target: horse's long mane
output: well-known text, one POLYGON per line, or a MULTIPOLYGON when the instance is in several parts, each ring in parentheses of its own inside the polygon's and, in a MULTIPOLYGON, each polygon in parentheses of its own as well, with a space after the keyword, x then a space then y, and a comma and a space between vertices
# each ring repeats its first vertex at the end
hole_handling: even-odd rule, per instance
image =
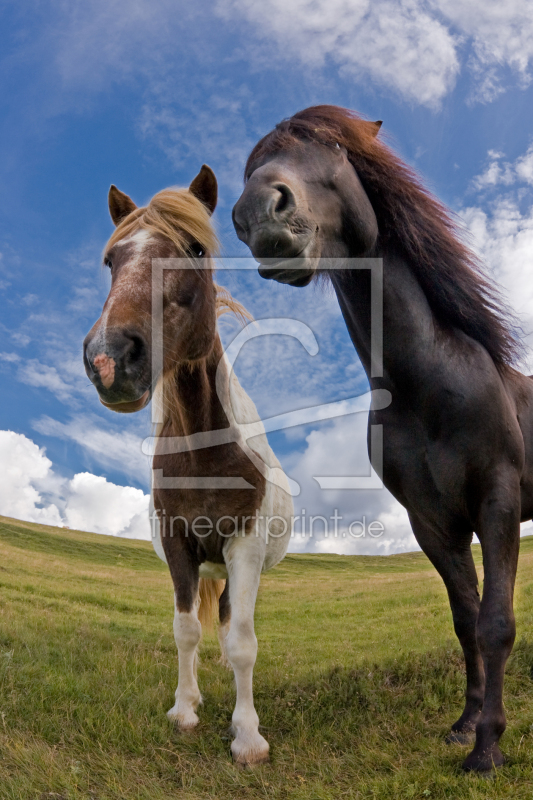
POLYGON ((382 249, 393 248, 403 254, 418 278, 434 313, 441 323, 458 328, 483 345, 498 366, 512 363, 522 349, 517 337, 515 320, 503 303, 497 290, 489 283, 476 256, 461 240, 462 230, 447 208, 424 187, 416 173, 376 136, 376 126, 353 112, 336 106, 322 105, 306 109, 281 123, 255 146, 248 159, 244 175, 247 180, 252 163, 265 155, 295 147, 301 140, 311 140, 331 146, 339 144, 345 148, 376 214, 379 230, 379 239, 382 249))
MULTIPOLYGON (((171 240, 177 249, 178 257, 193 257, 187 247, 191 239, 199 243, 206 250, 206 255, 202 259, 202 269, 197 271, 205 281, 206 289, 213 284, 214 267, 213 258, 219 251, 219 242, 209 214, 205 206, 187 189, 166 189, 155 195, 147 206, 135 209, 117 227, 105 247, 105 251, 109 250, 114 244, 141 229, 164 236, 171 240)), ((158 383, 154 400, 162 405, 164 420, 163 424, 157 426, 156 435, 169 423, 172 431, 178 430, 181 404, 177 384, 177 373, 179 365, 161 378, 158 383)), ((243 324, 253 316, 236 300, 226 288, 214 283, 216 294, 215 308, 217 318, 227 313, 233 313, 243 324)), ((191 369, 198 365, 190 364, 191 369)))

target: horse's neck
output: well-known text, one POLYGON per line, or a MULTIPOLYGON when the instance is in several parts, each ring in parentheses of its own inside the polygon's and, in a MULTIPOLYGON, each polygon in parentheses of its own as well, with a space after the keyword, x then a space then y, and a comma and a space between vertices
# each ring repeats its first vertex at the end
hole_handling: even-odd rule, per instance
POLYGON ((402 257, 393 252, 375 254, 383 259, 383 295, 371 298, 370 269, 362 269, 336 272, 332 274, 332 280, 349 333, 371 383, 371 308, 383 310, 383 364, 384 376, 393 380, 420 379, 427 368, 427 349, 434 336, 436 321, 423 291, 412 268, 402 257))
POLYGON ((223 358, 223 349, 218 333, 216 333, 213 349, 208 357, 191 365, 185 364, 178 367, 175 374, 177 407, 172 415, 172 436, 185 436, 204 431, 217 430, 228 427, 228 421, 221 400, 226 404, 226 396, 229 392, 229 374, 223 358), (219 371, 217 386, 217 370, 219 371), (225 395, 219 398, 219 393, 225 395))

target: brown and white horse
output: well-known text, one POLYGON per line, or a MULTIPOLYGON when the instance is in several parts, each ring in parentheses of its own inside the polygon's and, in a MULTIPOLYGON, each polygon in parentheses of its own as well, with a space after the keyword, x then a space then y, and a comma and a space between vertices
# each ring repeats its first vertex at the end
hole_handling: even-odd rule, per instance
POLYGON ((202 700, 197 681, 197 649, 201 635, 201 621, 212 620, 213 604, 218 602, 220 647, 234 669, 237 697, 232 719, 235 738, 230 746, 236 763, 255 764, 268 759, 269 746, 258 730, 258 719, 253 700, 252 677, 258 646, 254 630, 254 610, 261 572, 276 565, 285 555, 291 532, 292 503, 288 482, 270 446, 253 402, 244 392, 225 357, 217 329, 217 315, 231 310, 244 317, 248 313, 214 282, 212 257, 218 245, 210 218, 217 201, 217 183, 213 173, 205 164, 188 189, 162 191, 154 196, 146 208, 138 208, 128 196, 111 186, 108 205, 116 230, 105 248, 104 263, 111 269, 111 288, 101 316, 84 340, 84 366, 104 405, 114 411, 131 412, 145 408, 155 390, 163 418, 158 426, 153 464, 153 539, 156 552, 168 563, 175 590, 174 633, 179 655, 179 682, 169 717, 184 731, 198 725, 196 710, 202 700), (189 259, 169 265, 162 281, 162 365, 159 375, 152 375, 153 348, 157 333, 152 311, 153 259, 189 259))

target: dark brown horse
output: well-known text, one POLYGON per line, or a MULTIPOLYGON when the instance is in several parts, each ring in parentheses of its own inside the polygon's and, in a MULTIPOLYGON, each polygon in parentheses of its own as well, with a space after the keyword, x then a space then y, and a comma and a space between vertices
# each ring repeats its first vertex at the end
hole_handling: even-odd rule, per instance
POLYGON ((466 706, 447 739, 463 743, 475 740, 475 746, 464 762, 464 769, 486 771, 504 762, 498 743, 506 725, 502 699, 505 665, 515 638, 513 594, 519 548, 520 522, 533 517, 533 382, 510 366, 518 348, 510 318, 481 272, 472 253, 460 242, 453 222, 445 208, 423 188, 415 175, 379 138, 380 123, 369 122, 342 108, 322 105, 302 111, 279 125, 254 147, 246 167, 244 192, 234 208, 235 231, 261 263, 260 275, 297 286, 307 285, 320 270, 320 258, 374 257, 383 259, 383 375, 373 378, 371 364, 370 276, 367 269, 340 269, 329 272, 346 324, 372 388, 389 389, 393 400, 387 409, 370 412, 369 423, 383 425, 383 482, 408 511, 415 537, 446 583, 456 631, 463 649, 467 673, 466 706), (484 589, 481 601, 470 547, 474 530, 481 541, 484 569, 484 589))

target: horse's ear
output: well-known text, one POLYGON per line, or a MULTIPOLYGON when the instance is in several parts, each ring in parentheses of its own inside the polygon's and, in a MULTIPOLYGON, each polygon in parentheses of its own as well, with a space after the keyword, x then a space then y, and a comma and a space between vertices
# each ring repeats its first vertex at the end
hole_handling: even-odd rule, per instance
POLYGON ((118 190, 115 185, 111 185, 108 196, 109 211, 113 222, 116 226, 137 207, 130 197, 118 190))
POLYGON ((199 200, 205 205, 211 215, 214 211, 217 203, 218 191, 217 181, 214 173, 210 167, 204 164, 196 177, 194 178, 189 187, 189 191, 199 200))
POLYGON ((371 133, 375 138, 378 134, 383 123, 382 120, 377 120, 379 121, 370 122, 369 125, 371 128, 371 133))

